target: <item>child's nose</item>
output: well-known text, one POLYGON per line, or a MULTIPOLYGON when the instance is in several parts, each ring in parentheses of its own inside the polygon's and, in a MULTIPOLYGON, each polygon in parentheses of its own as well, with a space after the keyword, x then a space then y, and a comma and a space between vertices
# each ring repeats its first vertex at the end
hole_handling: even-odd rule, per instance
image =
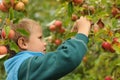
POLYGON ((46 44, 48 43, 44 42, 44 46, 48 45, 46 44))

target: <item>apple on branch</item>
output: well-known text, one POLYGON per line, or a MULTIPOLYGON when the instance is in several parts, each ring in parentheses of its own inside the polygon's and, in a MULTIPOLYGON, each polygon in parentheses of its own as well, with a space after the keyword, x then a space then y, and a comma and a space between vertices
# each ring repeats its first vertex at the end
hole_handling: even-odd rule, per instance
POLYGON ((60 45, 62 42, 62 40, 58 39, 57 39, 53 42, 57 45, 60 45))
POLYGON ((7 48, 4 46, 0 46, 0 55, 8 54, 7 53, 7 48))
POLYGON ((0 4, 0 10, 3 12, 8 12, 8 10, 3 3, 2 1, 0 4))
POLYGON ((54 23, 54 24, 57 28, 61 28, 62 26, 62 21, 58 20, 57 19, 54 23))

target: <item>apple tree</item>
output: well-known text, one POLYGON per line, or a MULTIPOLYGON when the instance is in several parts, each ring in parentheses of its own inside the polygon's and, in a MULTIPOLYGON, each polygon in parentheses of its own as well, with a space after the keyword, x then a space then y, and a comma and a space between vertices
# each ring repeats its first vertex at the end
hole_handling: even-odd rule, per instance
MULTIPOLYGON (((39 6, 39 0, 34 0, 36 1, 29 0, 31 2, 30 5, 31 7, 27 6, 28 2, 28 0, 2 0, 0 4, 0 16, 1 14, 0 18, 0 34, 1 32, 0 41, 0 55, 7 54, 7 49, 6 44, 12 45, 10 47, 11 50, 19 51, 16 44, 10 39, 14 37, 14 31, 11 30, 10 25, 12 23, 16 23, 22 18, 26 16, 27 16, 34 19, 39 20, 42 22, 44 21, 43 28, 44 29, 46 30, 44 34, 46 35, 45 39, 48 43, 48 51, 52 51, 54 50, 65 40, 71 37, 76 34, 75 32, 71 32, 71 29, 75 21, 81 16, 85 16, 90 20, 91 20, 92 24, 90 33, 88 37, 89 37, 88 49, 87 53, 84 57, 81 64, 80 63, 79 67, 69 74, 61 79, 62 80, 119 80, 120 78, 120 27, 120 1, 118 0, 66 0, 53 0, 55 1, 50 0, 49 2, 52 1, 51 4, 52 5, 48 4, 48 1, 42 0, 41 1, 41 3, 44 3, 44 7, 40 7, 36 7, 36 3, 39 6), (50 8, 53 4, 55 7, 51 9, 50 8), (51 18, 47 16, 50 14, 51 18), (43 14, 41 13, 44 12, 43 14), (43 17, 46 16, 48 17, 43 17)), ((2 66, 4 60, 7 59, 7 55, 1 59, 0 60, 0 77, 2 80, 4 79, 6 75, 1 75, 2 73, 5 74, 4 70, 3 65, 2 66)), ((20 30, 19 32, 25 35, 27 35, 24 30, 20 30)))
MULTIPOLYGON (((59 38, 63 41, 72 36, 76 34, 71 32, 70 33, 71 28, 76 20, 81 16, 86 16, 92 23, 91 30, 89 36, 88 51, 86 55, 84 57, 82 62, 78 68, 71 73, 69 74, 65 77, 60 80, 67 80, 67 79, 71 80, 75 79, 73 80, 119 80, 120 78, 120 61, 119 63, 120 57, 120 15, 120 4, 119 0, 97 0, 99 1, 93 0, 57 0, 59 3, 59 5, 56 11, 54 20, 49 24, 49 28, 51 32, 51 36, 47 39, 51 42, 54 42, 55 39, 59 38), (66 31, 62 34, 61 35, 57 29, 56 31, 55 21, 56 21, 58 20, 62 21, 62 25, 65 30, 66 31)), ((51 46, 56 46, 54 43, 51 45, 51 46)), ((55 48, 49 50, 53 50, 56 48, 54 47, 55 48)), ((53 47, 49 47, 52 48, 53 48, 53 47)))
MULTIPOLYGON (((0 19, 0 79, 4 80, 3 79, 5 78, 5 75, 6 77, 3 65, 3 62, 7 59, 10 54, 9 53, 8 55, 9 51, 13 51, 18 52, 19 50, 19 49, 17 45, 17 44, 11 39, 15 37, 15 31, 11 29, 10 25, 14 23, 16 23, 22 18, 28 15, 27 14, 26 8, 29 1, 27 0, 1 0, 0 3, 0 16, 1 14, 0 19)), ((25 31, 23 30, 19 30, 17 31, 24 35, 27 35, 25 31)))

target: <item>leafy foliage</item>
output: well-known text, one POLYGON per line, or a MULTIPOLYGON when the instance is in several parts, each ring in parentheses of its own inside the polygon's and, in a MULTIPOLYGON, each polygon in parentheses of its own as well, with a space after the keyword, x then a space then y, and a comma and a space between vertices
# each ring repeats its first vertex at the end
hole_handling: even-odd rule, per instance
MULTIPOLYGON (((82 16, 86 16, 89 20, 91 20, 93 24, 90 33, 89 37, 88 50, 87 54, 84 57, 81 63, 74 71, 59 80, 104 80, 108 75, 111 79, 115 80, 119 80, 120 78, 120 29, 120 1, 118 0, 97 0, 99 1, 93 0, 84 0, 81 3, 77 4, 72 0, 29 0, 29 5, 26 6, 26 10, 23 12, 16 11, 11 8, 9 10, 9 14, 1 12, 0 13, 0 22, 1 28, 0 26, 1 29, 5 22, 7 22, 7 27, 8 25, 10 20, 13 20, 14 23, 17 23, 20 19, 24 17, 28 17, 36 20, 39 21, 44 31, 45 40, 48 42, 48 51, 53 51, 59 46, 54 43, 56 39, 60 39, 63 42, 67 39, 76 34, 77 33, 71 33, 70 31, 72 26, 73 26, 75 19, 73 22, 72 17, 73 14, 77 16, 78 17, 82 16), (61 33, 58 30, 54 31, 50 31, 49 28, 51 24, 52 24, 57 20, 58 20, 62 22, 62 26, 61 27, 65 29, 65 32, 61 33), (102 47, 103 42, 107 42, 110 43, 112 50, 107 49, 107 50, 102 47), (113 38, 117 38, 117 42, 114 42, 113 38)), ((6 60, 7 56, 3 57, 5 58, 0 59, 0 79, 4 80, 6 76, 5 74, 3 64, 4 60, 6 60)), ((16 44, 14 44, 11 40, 11 49, 16 51, 18 50, 16 44)), ((29 35, 28 33, 23 30, 18 30, 21 34, 25 35, 29 35)), ((5 42, 2 40, 0 40, 0 44, 2 45, 8 42, 9 41, 5 42)), ((8 33, 9 32, 9 28, 6 27, 6 32, 8 33)))

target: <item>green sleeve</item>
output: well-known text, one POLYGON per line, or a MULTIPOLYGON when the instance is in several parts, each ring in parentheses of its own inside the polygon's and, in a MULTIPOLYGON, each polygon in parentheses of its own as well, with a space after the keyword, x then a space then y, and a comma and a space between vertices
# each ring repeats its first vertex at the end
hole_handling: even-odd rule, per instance
POLYGON ((28 78, 27 80, 56 80, 67 74, 75 69, 80 63, 87 50, 87 45, 86 45, 88 42, 88 37, 87 37, 83 34, 77 34, 75 37, 67 40, 62 44, 60 45, 56 51, 48 53, 43 56, 38 57, 34 57, 30 58, 23 62, 19 70, 18 76, 19 80, 26 80, 26 78, 28 78))

